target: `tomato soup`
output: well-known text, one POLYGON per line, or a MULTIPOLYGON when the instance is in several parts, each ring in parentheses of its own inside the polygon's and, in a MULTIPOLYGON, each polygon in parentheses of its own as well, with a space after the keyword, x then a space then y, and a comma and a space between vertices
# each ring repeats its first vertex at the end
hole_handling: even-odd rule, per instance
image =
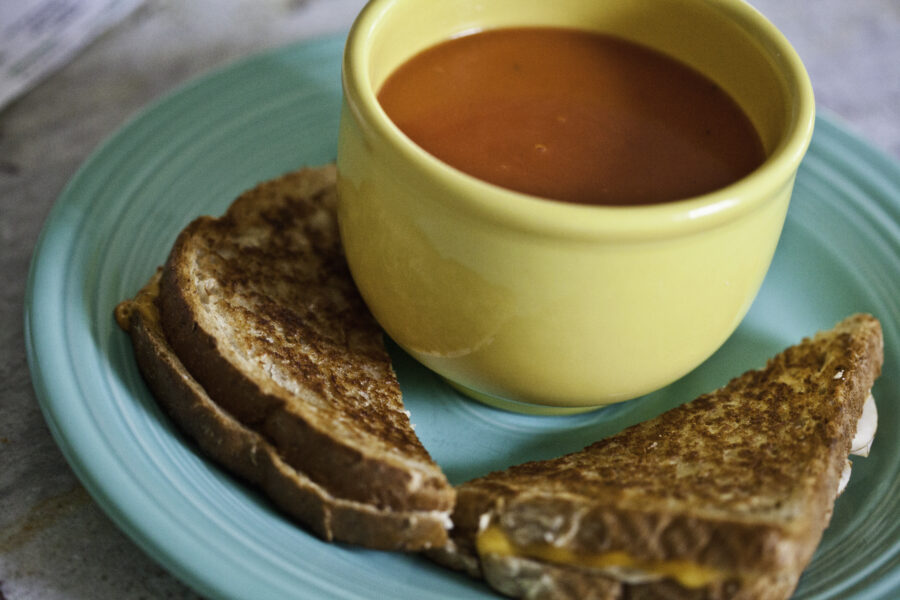
POLYGON ((607 205, 636 205, 666 202, 706 193, 733 183, 758 167, 766 157, 758 134, 743 111, 719 86, 698 72, 657 51, 615 37, 571 29, 538 27, 489 30, 451 39, 419 53, 390 75, 378 93, 380 103, 393 122, 419 146, 453 167, 488 182, 525 193, 568 202, 607 205))

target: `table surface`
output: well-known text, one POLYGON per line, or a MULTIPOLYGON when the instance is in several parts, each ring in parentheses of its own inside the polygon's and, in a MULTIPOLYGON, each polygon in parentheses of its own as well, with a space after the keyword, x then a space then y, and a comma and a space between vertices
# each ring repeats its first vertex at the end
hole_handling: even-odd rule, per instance
MULTIPOLYGON (((114 526, 80 485, 52 439, 35 398, 26 361, 23 328, 23 304, 29 260, 44 220, 68 180, 99 143, 149 102, 202 72, 260 50, 346 29, 365 2, 361 0, 148 0, 141 8, 28 93, 0 112, 0 328, 0 600, 82 598, 95 600, 141 598, 193 598, 197 595, 158 566, 114 526)), ((819 0, 815 3, 757 0, 753 3, 777 25, 794 45, 810 72, 820 109, 826 109, 875 146, 900 159, 900 0, 819 0)))

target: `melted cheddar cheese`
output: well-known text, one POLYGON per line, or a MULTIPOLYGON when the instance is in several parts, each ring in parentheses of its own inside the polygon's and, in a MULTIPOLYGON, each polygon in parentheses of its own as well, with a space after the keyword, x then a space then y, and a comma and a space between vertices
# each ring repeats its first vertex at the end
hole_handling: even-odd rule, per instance
POLYGON ((478 534, 476 541, 477 550, 479 555, 489 554, 529 558, 558 564, 602 570, 615 568, 634 570, 653 578, 671 578, 686 588, 699 588, 725 578, 727 574, 720 570, 698 564, 685 560, 672 560, 650 561, 637 559, 625 552, 619 551, 585 554, 579 554, 567 549, 543 543, 517 546, 496 526, 490 526, 478 534))

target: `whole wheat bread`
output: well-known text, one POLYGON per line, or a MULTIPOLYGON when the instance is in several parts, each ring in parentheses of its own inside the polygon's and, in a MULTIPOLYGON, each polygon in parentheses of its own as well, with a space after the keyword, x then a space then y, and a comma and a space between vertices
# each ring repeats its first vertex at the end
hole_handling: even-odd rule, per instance
POLYGON ((200 217, 183 229, 155 283, 120 308, 120 322, 130 329, 141 369, 160 401, 206 452, 239 474, 261 486, 279 505, 323 537, 379 548, 415 550, 444 544, 455 492, 413 431, 380 329, 358 295, 344 260, 336 223, 333 166, 290 173, 259 185, 239 197, 221 218, 200 217))
POLYGON ((459 485, 452 543, 432 555, 439 562, 485 577, 491 585, 509 595, 531 598, 582 598, 591 590, 600 598, 782 599, 789 597, 827 526, 858 419, 883 362, 883 340, 879 321, 868 315, 853 315, 836 326, 778 354, 763 369, 745 373, 718 390, 559 459, 522 464, 459 485), (704 585, 678 585, 670 577, 648 576, 647 568, 585 567, 545 559, 548 547, 583 557, 624 553, 640 567, 682 560, 717 574, 704 585), (514 551, 480 552, 477 542, 488 528, 501 532, 514 551))

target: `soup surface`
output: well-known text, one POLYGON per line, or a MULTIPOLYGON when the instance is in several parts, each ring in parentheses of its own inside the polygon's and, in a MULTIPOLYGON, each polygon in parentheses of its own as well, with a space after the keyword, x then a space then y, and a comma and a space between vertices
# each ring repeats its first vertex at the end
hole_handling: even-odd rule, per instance
POLYGON ((611 205, 653 204, 685 198, 722 188, 753 171, 766 158, 758 135, 740 107, 710 79, 660 52, 611 36, 564 28, 509 28, 481 32, 445 41, 414 56, 388 77, 377 98, 394 123, 422 148, 448 164, 485 181, 525 193, 568 202, 611 205))

